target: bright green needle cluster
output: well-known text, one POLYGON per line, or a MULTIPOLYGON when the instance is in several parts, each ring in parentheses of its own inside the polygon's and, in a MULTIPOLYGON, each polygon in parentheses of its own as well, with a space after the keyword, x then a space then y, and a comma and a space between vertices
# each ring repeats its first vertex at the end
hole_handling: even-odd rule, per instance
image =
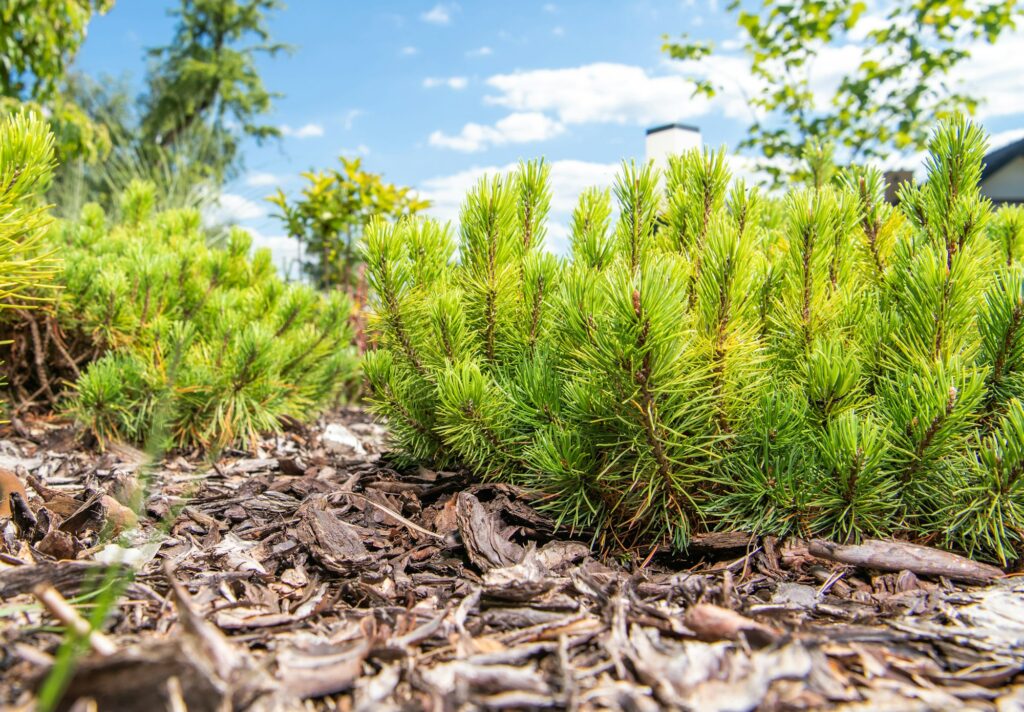
POLYGON ((50 238, 63 254, 62 292, 57 307, 57 320, 64 332, 84 334, 99 357, 83 370, 70 402, 70 411, 103 441, 117 439, 143 443, 158 439, 157 446, 199 446, 216 450, 234 444, 242 444, 261 433, 279 430, 286 419, 306 421, 332 400, 354 374, 356 361, 351 346, 351 302, 338 291, 325 296, 305 285, 283 283, 276 274, 269 251, 259 250, 250 258, 251 238, 243 229, 233 229, 224 248, 209 248, 198 211, 191 209, 153 212, 153 184, 135 181, 121 198, 122 223, 112 224, 96 204, 85 206, 79 221, 60 224, 50 238))
POLYGON ((52 219, 41 196, 50 182, 54 165, 54 139, 46 122, 33 114, 21 113, 0 118, 0 309, 8 309, 29 304, 39 298, 36 289, 51 281, 56 268, 50 253, 41 246, 46 230, 52 219))
POLYGON ((34 114, 20 113, 0 117, 0 312, 33 308, 50 298, 53 279, 57 270, 56 260, 44 240, 51 219, 48 207, 41 198, 51 179, 54 166, 54 138, 46 122, 34 114))
POLYGON ((511 175, 483 179, 465 198, 457 244, 448 227, 429 221, 373 224, 363 246, 373 289, 378 348, 364 360, 376 410, 387 418, 396 441, 411 461, 467 466, 480 476, 512 482, 540 492, 542 505, 569 528, 592 530, 605 544, 686 546, 692 534, 720 528, 820 536, 846 541, 894 534, 935 541, 1007 563, 1024 552, 1024 278, 1021 212, 1013 207, 996 210, 977 191, 986 140, 978 127, 959 119, 942 124, 933 136, 926 183, 903 189, 898 208, 884 203, 884 179, 876 169, 822 170, 822 149, 809 151, 811 185, 774 200, 731 180, 722 152, 693 151, 673 159, 661 177, 652 167, 625 164, 614 188, 617 215, 607 192, 585 191, 571 219, 571 256, 560 260, 542 248, 550 196, 546 164, 528 162, 511 175))

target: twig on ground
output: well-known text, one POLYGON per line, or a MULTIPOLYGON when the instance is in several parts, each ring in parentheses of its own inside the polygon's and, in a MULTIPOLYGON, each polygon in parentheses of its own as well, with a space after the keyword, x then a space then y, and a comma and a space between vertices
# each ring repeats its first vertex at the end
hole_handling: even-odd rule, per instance
POLYGON ((78 612, 52 585, 40 584, 33 589, 33 594, 54 617, 77 635, 87 640, 90 647, 95 653, 104 656, 112 655, 117 651, 117 647, 111 639, 101 632, 93 629, 88 622, 78 612))

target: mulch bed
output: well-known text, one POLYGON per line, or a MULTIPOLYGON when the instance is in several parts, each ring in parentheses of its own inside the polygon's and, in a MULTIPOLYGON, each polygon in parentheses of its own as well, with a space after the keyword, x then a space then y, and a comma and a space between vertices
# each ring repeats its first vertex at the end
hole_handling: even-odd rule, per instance
POLYGON ((528 494, 506 485, 472 483, 464 474, 395 468, 385 451, 386 431, 359 411, 348 409, 311 428, 264 440, 250 452, 227 452, 215 463, 177 455, 153 468, 139 525, 116 503, 139 491, 142 454, 121 446, 101 454, 76 445, 73 432, 42 421, 19 423, 0 442, 0 467, 33 475, 26 508, 0 527, 0 706, 32 709, 35 692, 62 640, 44 593, 50 584, 73 603, 96 579, 96 562, 120 566, 131 579, 103 632, 81 659, 65 698, 65 709, 135 710, 302 709, 377 710, 546 709, 612 710, 953 709, 1001 710, 1024 709, 1024 580, 930 550, 886 543, 850 548, 732 533, 699 538, 685 559, 658 551, 600 555, 585 540, 569 537, 536 509, 528 494), (113 545, 99 533, 117 524, 126 528, 113 545))

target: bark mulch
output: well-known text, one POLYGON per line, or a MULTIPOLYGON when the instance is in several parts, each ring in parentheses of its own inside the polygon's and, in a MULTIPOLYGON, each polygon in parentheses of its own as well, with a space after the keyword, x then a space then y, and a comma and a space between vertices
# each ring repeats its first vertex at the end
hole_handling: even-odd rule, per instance
POLYGON ((460 473, 396 468, 386 453, 386 430, 358 411, 349 409, 313 427, 262 441, 249 452, 225 452, 215 463, 178 455, 146 469, 142 453, 123 446, 100 453, 78 446, 73 432, 42 421, 15 424, 0 442, 0 468, 18 472, 28 495, 13 497, 12 520, 0 520, 0 705, 29 710, 63 640, 61 627, 88 613, 105 565, 119 567, 123 591, 102 632, 89 637, 64 699, 64 709, 137 710, 307 709, 392 710, 524 709, 631 710, 946 709, 1009 710, 1024 709, 1024 580, 937 550, 894 542, 867 542, 857 548, 728 532, 698 539, 685 559, 660 551, 607 555, 556 528, 528 494, 506 485, 474 483, 460 473), (127 506, 134 499, 142 503, 138 523, 127 506))

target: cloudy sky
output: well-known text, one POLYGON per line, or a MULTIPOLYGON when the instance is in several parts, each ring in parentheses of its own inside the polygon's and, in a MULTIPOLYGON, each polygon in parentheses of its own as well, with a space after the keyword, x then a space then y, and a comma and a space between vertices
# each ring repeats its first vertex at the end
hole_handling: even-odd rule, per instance
MULTIPOLYGON (((463 192, 484 172, 508 168, 521 158, 544 157, 551 163, 554 194, 551 235, 554 250, 564 248, 566 217, 582 187, 609 183, 621 158, 643 157, 645 127, 679 120, 699 126, 706 144, 734 146, 752 117, 743 97, 755 89, 739 55, 736 24, 718 0, 565 0, 506 3, 463 0, 459 2, 292 0, 269 20, 274 39, 294 45, 293 54, 258 60, 267 88, 282 94, 268 120, 285 134, 278 143, 245 146, 245 171, 226 190, 219 216, 248 226, 259 244, 271 246, 279 264, 297 253, 263 199, 277 187, 295 191, 301 170, 331 166, 339 154, 364 156, 364 166, 397 183, 414 186, 434 202, 433 214, 453 221, 463 192), (725 52, 696 68, 726 87, 714 101, 694 100, 683 76, 693 69, 668 61, 659 49, 662 35, 683 33, 716 42, 725 52)), ((168 43, 173 31, 172 0, 117 0, 113 11, 93 21, 77 66, 94 75, 110 74, 138 82, 145 71, 144 49, 168 43)), ((1024 134, 1024 75, 1009 58, 1024 57, 1024 31, 1017 31, 995 47, 979 46, 957 77, 986 100, 978 115, 998 143, 1024 134)), ((827 49, 812 70, 812 85, 823 93, 859 58, 856 36, 848 44, 827 49)))

